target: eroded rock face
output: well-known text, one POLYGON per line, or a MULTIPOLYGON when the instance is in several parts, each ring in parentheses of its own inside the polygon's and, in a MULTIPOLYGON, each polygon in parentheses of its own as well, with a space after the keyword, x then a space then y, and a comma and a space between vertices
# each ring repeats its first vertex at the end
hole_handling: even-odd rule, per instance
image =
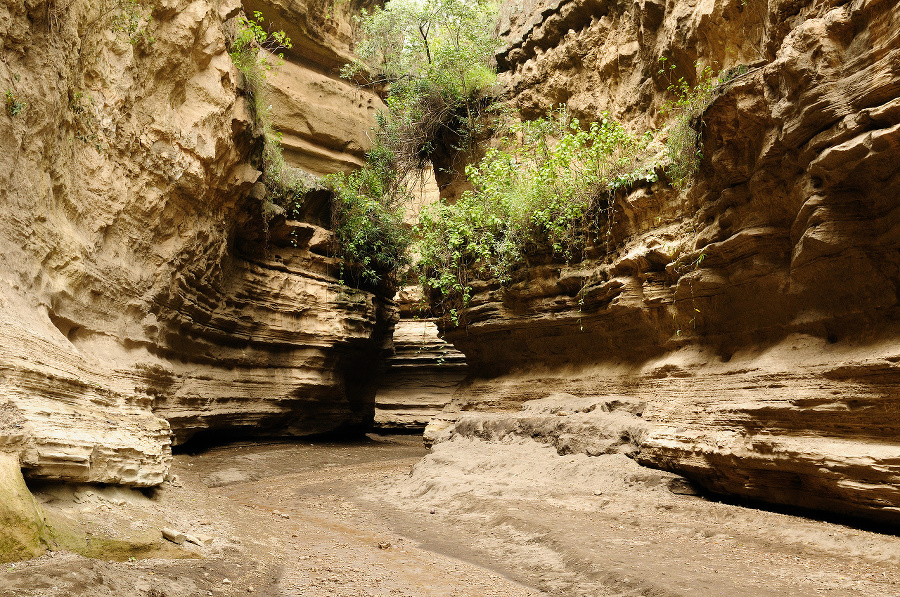
POLYGON ((266 95, 276 129, 282 133, 282 141, 287 162, 317 176, 352 169, 363 165, 366 151, 370 148, 375 112, 386 108, 377 93, 369 88, 361 88, 340 77, 340 68, 353 60, 351 19, 365 2, 338 2, 315 0, 255 0, 244 2, 246 12, 260 10, 272 30, 284 30, 291 38, 293 47, 284 51, 284 62, 268 80, 270 88, 266 95))
POLYGON ((0 451, 0 517, 4 533, 0 539, 0 559, 4 562, 35 557, 43 552, 51 539, 41 508, 31 494, 23 479, 18 459, 15 455, 0 451))
MULTIPOLYGON (((372 374, 392 317, 384 301, 368 293, 341 290, 332 260, 324 254, 328 232, 313 224, 274 222, 270 242, 262 241, 259 196, 251 191, 260 173, 249 164, 259 146, 235 69, 226 51, 225 25, 242 8, 238 2, 168 0, 155 5, 147 28, 155 42, 120 31, 93 3, 76 1, 63 8, 48 3, 0 3, 0 78, 16 99, 28 105, 17 114, 0 114, 0 130, 5 150, 0 155, 0 305, 0 448, 18 455, 28 476, 146 486, 162 482, 171 457, 170 442, 184 442, 198 431, 293 434, 317 433, 366 425, 373 416, 372 374)), ((363 122, 360 115, 346 129, 363 122)))
POLYGON ((516 104, 533 115, 562 100, 585 118, 609 111, 635 128, 661 122, 655 111, 665 100, 666 77, 659 74, 659 55, 679 64, 676 74, 692 77, 694 60, 726 70, 743 63, 749 70, 722 88, 702 119, 703 162, 693 185, 680 193, 659 183, 618 196, 608 237, 589 250, 585 262, 568 265, 537 256, 511 289, 485 281, 467 312, 468 327, 444 333, 483 378, 457 397, 457 407, 515 408, 523 400, 546 397, 543 380, 581 396, 628 395, 647 401, 644 419, 656 426, 641 441, 640 462, 687 474, 712 490, 897 522, 900 445, 892 422, 899 376, 890 349, 897 341, 898 229, 900 222, 900 8, 894 2, 748 2, 717 0, 673 5, 648 1, 639 3, 604 2, 520 3, 523 12, 508 11, 509 48, 499 56, 516 104))
POLYGON ((364 91, 351 84, 336 77, 333 73, 323 74, 293 61, 290 54, 270 79, 271 89, 267 96, 273 112, 275 126, 281 132, 286 161, 318 176, 363 166, 365 151, 370 147, 371 130, 375 111, 384 107, 378 96, 371 92, 364 91))

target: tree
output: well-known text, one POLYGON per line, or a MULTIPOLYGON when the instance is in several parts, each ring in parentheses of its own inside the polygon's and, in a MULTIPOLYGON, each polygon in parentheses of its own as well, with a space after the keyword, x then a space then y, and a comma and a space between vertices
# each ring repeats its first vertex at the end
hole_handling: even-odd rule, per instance
POLYGON ((389 113, 381 120, 378 133, 383 144, 394 153, 402 177, 407 170, 422 167, 434 148, 434 141, 444 128, 466 139, 496 83, 493 55, 500 43, 496 33, 496 5, 482 0, 440 0, 433 2, 418 0, 391 0, 386 7, 362 12, 358 20, 362 40, 356 48, 359 59, 346 66, 342 74, 366 84, 388 84, 387 102, 389 113))
POLYGON ((448 136, 463 143, 467 140, 496 82, 493 56, 499 42, 496 32, 496 6, 482 0, 440 0, 433 2, 418 0, 391 0, 386 7, 362 12, 357 21, 361 39, 356 48, 358 59, 344 68, 341 74, 361 85, 385 85, 387 111, 377 116, 374 143, 362 170, 349 174, 338 173, 329 178, 334 194, 332 216, 337 252, 350 267, 345 271, 359 284, 370 287, 394 285, 396 271, 408 263, 406 252, 412 237, 403 221, 403 210, 409 201, 411 183, 432 157, 437 141, 448 136))

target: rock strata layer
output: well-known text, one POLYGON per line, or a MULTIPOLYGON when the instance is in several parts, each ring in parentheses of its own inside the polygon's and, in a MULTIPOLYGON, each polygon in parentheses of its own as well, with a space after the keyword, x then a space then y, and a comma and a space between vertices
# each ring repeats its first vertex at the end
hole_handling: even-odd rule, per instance
POLYGON ((507 4, 505 30, 509 44, 498 56, 514 103, 527 114, 538 114, 561 100, 589 121, 606 110, 636 130, 664 122, 660 110, 672 75, 696 82, 695 61, 736 75, 719 89, 701 119, 702 163, 692 185, 682 191, 657 183, 617 194, 608 239, 589 250, 584 262, 566 265, 538 255, 509 288, 490 280, 477 287, 463 329, 444 329, 444 337, 461 350, 480 380, 466 386, 450 409, 517 409, 520 401, 547 397, 546 385, 580 396, 624 395, 647 403, 642 417, 650 426, 635 456, 643 463, 685 474, 714 491, 900 523, 900 445, 894 422, 900 373, 895 366, 900 209, 900 5, 882 0, 807 2, 716 0, 694 3, 572 1, 507 4), (677 70, 659 69, 663 55, 677 70))

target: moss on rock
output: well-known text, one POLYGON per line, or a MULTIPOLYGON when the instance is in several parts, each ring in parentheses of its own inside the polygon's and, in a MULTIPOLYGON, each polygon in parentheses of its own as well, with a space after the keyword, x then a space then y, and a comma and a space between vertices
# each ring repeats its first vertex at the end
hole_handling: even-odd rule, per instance
POLYGON ((0 537, 0 563, 31 558, 43 554, 50 545, 50 530, 45 520, 44 513, 33 497, 24 480, 17 455, 0 452, 0 528, 4 529, 0 537))

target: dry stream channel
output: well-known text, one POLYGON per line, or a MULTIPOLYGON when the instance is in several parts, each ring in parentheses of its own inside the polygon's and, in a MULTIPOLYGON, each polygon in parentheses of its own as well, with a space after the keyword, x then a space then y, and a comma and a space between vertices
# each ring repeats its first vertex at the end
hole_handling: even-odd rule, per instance
POLYGON ((621 596, 900 596, 900 538, 884 529, 861 527, 719 502, 696 495, 676 476, 640 467, 623 455, 558 455, 552 448, 527 439, 488 443, 461 437, 426 450, 417 436, 372 436, 350 443, 277 442, 232 444, 175 457, 173 479, 151 493, 100 486, 31 485, 50 519, 75 527, 98 557, 89 558, 63 549, 33 560, 4 565, 0 573, 0 596, 190 597, 207 595, 316 596, 525 596, 536 595, 621 596), (161 528, 171 528, 198 540, 177 545, 161 538, 161 528))

